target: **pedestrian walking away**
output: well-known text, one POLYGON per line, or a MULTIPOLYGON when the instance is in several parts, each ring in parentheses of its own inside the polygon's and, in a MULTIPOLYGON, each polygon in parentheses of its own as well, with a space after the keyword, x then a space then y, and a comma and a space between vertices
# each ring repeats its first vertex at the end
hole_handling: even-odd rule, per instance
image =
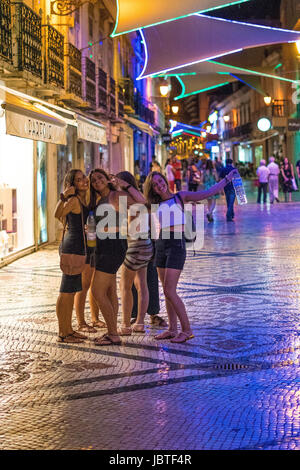
MULTIPOLYGON (((208 159, 206 162, 206 165, 203 171, 203 177, 204 189, 207 190, 214 185, 215 185, 219 178, 218 179, 218 174, 216 170, 212 161, 208 159)), ((216 204, 216 200, 221 196, 217 194, 208 198, 207 197, 208 209, 207 216, 208 222, 212 222, 214 221, 213 216, 213 212, 215 208, 216 204)))
POLYGON ((279 203, 279 192, 278 194, 279 188, 279 176, 280 172, 279 167, 275 162, 275 158, 270 156, 269 161, 270 162, 267 167, 269 171, 269 177, 268 181, 269 185, 269 194, 270 202, 272 205, 275 201, 279 203))
MULTIPOLYGON (((227 209, 226 215, 226 219, 228 222, 232 222, 234 218, 235 214, 234 213, 234 204, 236 196, 233 184, 230 182, 229 184, 225 186, 224 190, 226 199, 227 209)), ((231 159, 227 159, 226 161, 226 165, 220 172, 220 177, 223 178, 227 176, 231 172, 235 169, 233 165, 233 160, 231 159)))
POLYGON ((292 202, 293 183, 294 175, 293 167, 289 162, 288 158, 284 158, 284 162, 281 166, 282 186, 283 191, 285 196, 285 202, 292 202))
POLYGON ((238 172, 234 169, 221 181, 205 191, 192 192, 188 191, 181 191, 174 195, 170 192, 167 180, 164 176, 156 172, 149 174, 145 182, 145 196, 149 205, 154 204, 158 204, 159 206, 156 212, 156 217, 159 222, 160 230, 159 236, 155 244, 155 264, 157 268, 159 278, 162 284, 166 301, 169 329, 154 337, 158 340, 170 339, 172 343, 181 343, 194 338, 184 304, 177 292, 177 285, 185 263, 186 255, 186 248, 184 234, 186 220, 182 207, 183 203, 196 202, 208 198, 220 192, 232 179, 238 172), (182 330, 178 333, 178 319, 182 330), (170 213, 170 209, 174 210, 171 222, 170 213))
POLYGON ((260 161, 260 165, 257 171, 258 180, 259 184, 258 189, 258 194, 257 203, 261 204, 261 195, 263 191, 263 202, 266 203, 267 201, 267 193, 268 183, 270 172, 270 171, 266 166, 266 162, 264 159, 260 161))

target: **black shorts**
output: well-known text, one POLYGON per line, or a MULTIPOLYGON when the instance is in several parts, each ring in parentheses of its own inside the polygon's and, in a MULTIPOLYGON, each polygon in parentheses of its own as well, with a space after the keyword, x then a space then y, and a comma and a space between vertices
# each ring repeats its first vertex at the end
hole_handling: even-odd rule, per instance
POLYGON ((126 255, 127 247, 127 239, 107 239, 103 240, 97 240, 97 249, 95 255, 95 270, 110 274, 116 274, 118 270, 123 263, 126 255))
POLYGON ((174 239, 174 232, 170 232, 170 239, 162 239, 160 234, 160 238, 155 242, 155 266, 159 268, 170 268, 180 270, 182 270, 184 266, 186 257, 186 243, 182 233, 182 239, 174 239))
POLYGON ((78 292, 82 290, 82 279, 81 274, 75 275, 69 275, 63 274, 62 277, 60 288, 60 292, 63 293, 73 293, 78 292))

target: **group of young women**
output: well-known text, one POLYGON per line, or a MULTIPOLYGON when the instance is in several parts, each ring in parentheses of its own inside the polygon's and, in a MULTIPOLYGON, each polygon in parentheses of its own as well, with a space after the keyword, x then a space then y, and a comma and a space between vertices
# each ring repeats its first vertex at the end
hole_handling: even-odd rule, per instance
POLYGON ((185 203, 201 201, 219 193, 232 179, 236 173, 236 169, 218 183, 204 191, 181 191, 175 194, 171 192, 166 177, 155 170, 149 174, 144 184, 143 195, 138 189, 133 175, 125 171, 115 175, 109 175, 102 169, 94 169, 87 178, 81 170, 72 169, 65 177, 64 188, 54 214, 68 228, 61 245, 62 253, 85 254, 85 226, 89 212, 93 210, 98 228, 105 216, 98 216, 102 205, 113 208, 116 215, 114 226, 104 226, 102 234, 97 233, 96 250, 87 248, 86 266, 82 274, 72 276, 63 274, 56 309, 59 327, 58 341, 69 343, 81 343, 88 337, 80 332, 97 332, 97 328, 106 328, 106 333, 94 339, 95 345, 121 345, 121 336, 130 336, 133 332, 144 333, 144 319, 148 308, 149 298, 147 282, 147 265, 153 258, 164 292, 168 317, 168 329, 154 337, 158 340, 170 339, 172 343, 181 343, 194 338, 184 304, 177 292, 177 286, 186 258, 186 247, 184 233, 186 220, 183 208, 185 203), (130 223, 137 217, 128 213, 129 207, 136 203, 146 205, 150 217, 152 204, 156 205, 156 214, 159 225, 159 235, 153 244, 149 233, 141 233, 137 236, 127 235, 127 239, 121 236, 124 217, 130 223), (121 268, 120 284, 122 307, 122 326, 118 328, 117 272, 121 268), (132 288, 134 282, 138 295, 138 312, 136 322, 131 326, 131 315, 133 303, 132 288), (92 326, 85 323, 84 310, 88 289, 92 321, 92 326), (74 304, 78 323, 78 332, 72 328, 72 313, 74 304), (171 208, 175 209, 173 218, 163 216, 171 208), (126 196, 127 207, 120 203, 122 197, 126 196), (99 320, 99 311, 101 311, 105 323, 99 320), (178 319, 181 325, 178 331, 178 319))

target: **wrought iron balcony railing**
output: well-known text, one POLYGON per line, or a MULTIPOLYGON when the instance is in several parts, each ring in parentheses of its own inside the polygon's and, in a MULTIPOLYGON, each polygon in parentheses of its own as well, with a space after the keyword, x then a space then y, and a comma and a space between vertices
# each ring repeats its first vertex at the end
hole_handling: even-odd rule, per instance
POLYGON ((64 89, 64 36, 52 26, 48 25, 45 28, 46 44, 45 42, 46 50, 46 56, 45 67, 44 82, 47 83, 56 85, 64 89))
POLYGON ((247 136, 252 133, 253 127, 251 122, 250 122, 243 125, 230 129, 227 130, 223 132, 223 139, 228 140, 226 139, 237 138, 244 136, 247 136))
POLYGON ((109 93, 110 99, 110 114, 113 116, 117 115, 116 114, 116 96, 115 94, 116 90, 116 86, 115 81, 111 76, 109 81, 110 85, 110 95, 109 93))
POLYGON ((83 97, 86 101, 90 103, 92 107, 96 107, 96 72, 95 63, 88 58, 89 57, 84 57, 82 61, 82 65, 83 93, 83 97))
POLYGON ((12 26, 11 19, 11 5, 10 0, 1 0, 0 3, 0 57, 4 58, 10 62, 12 62, 12 37, 11 24, 12 26))
POLYGON ((15 7, 16 19, 15 23, 16 37, 16 41, 13 45, 13 49, 16 48, 15 50, 16 66, 19 71, 27 70, 36 76, 42 78, 42 26, 41 17, 25 4, 23 3, 14 3, 15 7))
POLYGON ((154 112, 150 109, 148 108, 146 100, 141 96, 139 92, 137 92, 134 96, 135 112, 137 115, 147 122, 151 124, 155 124, 155 116, 154 112))
POLYGON ((124 106, 125 112, 134 113, 134 85, 133 80, 129 77, 124 77, 120 82, 123 90, 124 102, 124 106))
POLYGON ((81 59, 82 59, 80 50, 70 43, 65 45, 65 88, 67 93, 71 93, 81 98, 82 96, 82 84, 81 67, 82 69, 81 59))
POLYGON ((98 88, 98 107, 102 108, 107 111, 108 104, 107 85, 107 73, 103 70, 100 68, 98 68, 98 78, 97 82, 98 88))
POLYGON ((119 84, 118 91, 118 115, 119 117, 123 117, 124 115, 124 94, 123 89, 119 84))

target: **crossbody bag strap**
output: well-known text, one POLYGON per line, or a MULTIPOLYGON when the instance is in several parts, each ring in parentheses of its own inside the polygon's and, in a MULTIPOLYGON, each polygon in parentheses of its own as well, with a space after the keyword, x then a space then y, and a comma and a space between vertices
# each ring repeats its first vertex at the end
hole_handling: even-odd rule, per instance
POLYGON ((87 255, 87 252, 86 241, 84 227, 83 213, 83 209, 82 204, 78 196, 76 196, 79 202, 81 211, 82 228, 83 238, 84 243, 85 255, 87 255))

